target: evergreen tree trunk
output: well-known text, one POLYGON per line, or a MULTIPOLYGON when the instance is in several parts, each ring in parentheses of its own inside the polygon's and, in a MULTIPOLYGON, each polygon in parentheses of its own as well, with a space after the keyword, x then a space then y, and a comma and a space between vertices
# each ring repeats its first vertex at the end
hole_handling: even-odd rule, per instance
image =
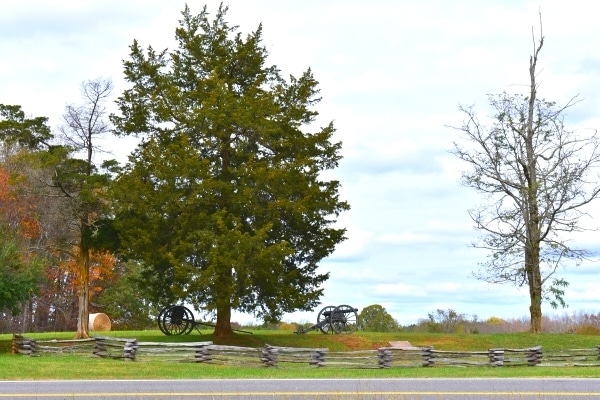
POLYGON ((217 309, 217 319, 214 332, 214 336, 218 338, 226 338, 232 336, 233 332, 231 324, 231 307, 223 305, 217 309))
POLYGON ((225 269, 220 271, 218 279, 219 283, 219 288, 221 288, 218 293, 218 298, 216 302, 217 314, 217 319, 214 334, 216 338, 225 338, 234 334, 231 325, 231 316, 232 310, 231 299, 231 295, 229 288, 233 287, 233 277, 230 269, 224 268, 225 269))

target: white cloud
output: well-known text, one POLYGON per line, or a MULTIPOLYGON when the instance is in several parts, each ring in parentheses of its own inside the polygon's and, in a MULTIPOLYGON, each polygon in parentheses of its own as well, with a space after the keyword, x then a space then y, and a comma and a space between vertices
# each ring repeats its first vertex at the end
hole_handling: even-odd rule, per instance
POLYGON ((331 261, 338 262, 346 262, 350 260, 360 260, 365 258, 367 254, 374 235, 373 233, 360 228, 360 227, 351 225, 351 222, 344 224, 345 217, 338 222, 340 226, 346 228, 346 235, 347 239, 337 246, 334 253, 330 258, 331 261))
MULTIPOLYGON (((406 296, 423 298, 427 296, 427 292, 424 288, 417 286, 405 284, 406 283, 383 283, 375 285, 373 289, 379 295, 384 297, 389 296, 392 298, 400 293, 404 297, 406 296)), ((394 302, 388 302, 388 307, 393 306, 394 302)))
MULTIPOLYGON (((334 138, 343 142, 343 159, 333 175, 342 182, 342 196, 353 208, 341 216, 339 224, 348 228, 347 239, 321 267, 332 276, 325 286, 323 305, 350 304, 360 308, 381 303, 399 322, 412 323, 441 307, 479 316, 519 317, 527 314, 528 300, 527 291, 481 283, 469 277, 486 254, 467 246, 476 236, 466 210, 482 202, 478 195, 458 185, 462 165, 448 153, 460 133, 447 127, 461 124, 457 104, 475 104, 482 117, 488 113, 487 94, 504 91, 520 92, 528 82, 528 65, 532 44, 532 30, 537 35, 538 11, 541 7, 546 41, 540 56, 540 96, 563 103, 579 92, 584 101, 569 110, 567 124, 578 129, 600 128, 600 57, 596 56, 600 4, 583 0, 563 1, 489 1, 461 0, 452 2, 376 0, 368 3, 350 0, 289 2, 260 0, 231 2, 227 19, 244 33, 255 29, 262 21, 264 43, 270 53, 270 60, 286 74, 298 75, 309 67, 321 85, 320 126, 332 121, 338 130, 334 138)), ((77 101, 80 82, 101 76, 113 78, 116 96, 125 88, 121 62, 134 38, 157 49, 174 46, 174 31, 185 1, 91 1, 74 4, 27 0, 3 2, 0 6, 0 52, 5 55, 0 61, 0 104, 21 104, 27 114, 48 116, 52 125, 57 125, 65 104, 77 101)), ((585 263, 580 267, 560 271, 570 283, 566 297, 572 308, 599 309, 593 296, 597 264, 585 263)), ((292 314, 288 317, 314 321, 317 311, 292 314)), ((593 236, 576 236, 581 243, 598 249, 593 236)), ((597 225, 598 206, 590 207, 589 227, 597 225)), ((221 1, 207 0, 208 11, 214 13, 221 1)), ((122 158, 132 142, 113 149, 122 158)), ((201 11, 200 5, 190 4, 193 14, 201 11)))

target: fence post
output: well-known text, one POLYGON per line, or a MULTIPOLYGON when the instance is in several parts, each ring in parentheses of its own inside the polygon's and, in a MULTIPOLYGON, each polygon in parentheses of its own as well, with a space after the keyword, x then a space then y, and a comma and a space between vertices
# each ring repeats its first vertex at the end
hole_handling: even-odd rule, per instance
POLYGON ((433 348, 431 345, 430 347, 426 347, 422 349, 423 366, 426 367, 430 367, 434 366, 433 348))
POLYGON ((278 354, 278 349, 268 345, 265 345, 261 352, 261 361, 264 362, 267 367, 275 367, 277 366, 278 354))
POLYGON ((269 361, 268 354, 268 350, 265 348, 264 347, 261 351, 261 355, 260 358, 261 362, 265 363, 266 366, 268 366, 268 359, 269 361))
POLYGON ((11 354, 13 355, 17 354, 18 350, 18 344, 17 340, 19 340, 19 342, 22 338, 20 335, 14 334, 13 335, 11 346, 11 354))
POLYGON ((315 349, 317 350, 312 351, 311 353, 311 357, 309 363, 312 366, 321 367, 325 367, 326 363, 325 359, 326 357, 327 350, 315 349))
POLYGON ((97 336, 94 337, 95 343, 93 353, 95 356, 99 357, 103 357, 107 354, 106 353, 105 339, 97 336))
POLYGON ((490 364, 492 366, 502 366, 504 365, 505 353, 504 349, 490 349, 489 348, 488 353, 490 364))
POLYGON ((379 368, 390 368, 392 367, 393 359, 393 355, 391 350, 382 348, 378 348, 378 362, 379 368))
POLYGON ((596 346, 597 350, 598 354, 597 353, 597 357, 600 361, 600 345, 598 345, 596 346))
POLYGON ((33 356, 36 354, 36 343, 35 339, 20 337, 21 341, 17 341, 17 351, 21 353, 26 355, 33 356))
POLYGON ((538 364, 540 364, 543 356, 542 351, 542 346, 538 346, 527 349, 527 362, 528 366, 535 366, 538 364))
POLYGON ((124 360, 127 361, 135 361, 138 344, 137 339, 129 339, 125 341, 124 350, 124 360))
POLYGON ((210 349, 210 345, 207 345, 203 344, 205 345, 200 345, 196 348, 195 359, 198 362, 208 362, 212 361, 212 357, 210 349))

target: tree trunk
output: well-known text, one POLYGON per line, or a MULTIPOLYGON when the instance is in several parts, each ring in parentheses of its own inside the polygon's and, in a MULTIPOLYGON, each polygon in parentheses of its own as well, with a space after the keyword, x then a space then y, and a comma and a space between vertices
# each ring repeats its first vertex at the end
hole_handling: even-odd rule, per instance
POLYGON ((538 46, 534 47, 534 53, 530 58, 530 92, 528 108, 526 139, 525 141, 526 155, 525 176, 527 180, 526 211, 524 217, 526 225, 525 258, 525 265, 530 294, 530 333, 540 333, 542 314, 541 308, 542 294, 542 283, 540 267, 540 245, 541 241, 540 226, 540 217, 538 205, 538 194, 539 186, 538 182, 537 159, 534 149, 534 141, 537 133, 534 128, 535 110, 535 104, 537 96, 536 69, 538 54, 543 45, 543 35, 538 46))
POLYGON ((80 259, 78 301, 78 311, 77 330, 75 338, 89 338, 88 326, 89 314, 89 277, 90 255, 90 250, 82 243, 80 250, 81 252, 80 259))
POLYGON ((541 324, 542 318, 541 303, 535 296, 533 293, 531 298, 530 313, 531 322, 530 320, 530 333, 542 333, 542 328, 541 324))
POLYGON ((33 318, 33 326, 36 331, 43 332, 47 332, 49 323, 50 311, 50 306, 45 302, 41 301, 36 304, 36 312, 33 318))
POLYGON ((530 333, 540 333, 542 330, 541 324, 542 318, 541 304, 542 296, 542 286, 541 275, 539 265, 539 244, 534 244, 531 248, 526 250, 526 268, 528 280, 530 297, 530 333))
POLYGON ((530 181, 529 192, 527 202, 529 203, 528 212, 525 220, 529 222, 526 232, 527 236, 525 246, 525 267, 529 289, 530 299, 530 333, 541 333, 541 325, 542 313, 541 309, 542 295, 542 281, 540 267, 540 247, 541 241, 539 223, 540 219, 537 201, 537 178, 534 163, 528 176, 530 181))
POLYGON ((23 334, 28 332, 29 330, 29 325, 31 306, 31 304, 28 300, 23 307, 23 313, 21 321, 21 333, 23 334))
POLYGON ((233 331, 231 325, 231 306, 225 306, 217 308, 217 319, 214 332, 214 336, 218 338, 225 338, 229 337, 233 335, 233 331))
MULTIPOLYGON (((223 266, 217 278, 218 284, 218 297, 216 302, 217 314, 217 319, 214 332, 214 336, 218 338, 225 338, 233 335, 233 331, 231 325, 231 295, 230 291, 233 286, 233 280, 230 267, 223 266)), ((228 133, 223 139, 221 154, 221 174, 224 181, 230 180, 230 163, 231 141, 228 133)), ((221 204, 229 204, 231 196, 227 193, 221 193, 221 204)))

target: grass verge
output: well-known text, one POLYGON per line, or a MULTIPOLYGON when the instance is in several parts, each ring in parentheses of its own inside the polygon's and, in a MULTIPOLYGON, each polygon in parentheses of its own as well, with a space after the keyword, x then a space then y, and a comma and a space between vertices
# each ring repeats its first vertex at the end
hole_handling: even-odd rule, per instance
MULTIPOLYGON (((600 377, 600 367, 508 367, 492 368, 454 367, 373 369, 309 368, 256 368, 188 363, 172 363, 160 361, 126 362, 122 360, 102 359, 91 356, 73 355, 31 357, 9 354, 12 335, 0 335, 0 380, 83 379, 201 379, 205 378, 222 379, 261 378, 341 378, 478 377, 600 377)), ((595 348, 600 342, 600 336, 583 335, 511 333, 507 334, 473 335, 460 335, 409 333, 376 333, 360 332, 349 335, 325 335, 314 332, 303 335, 295 335, 289 332, 255 330, 253 335, 239 334, 225 341, 214 339, 208 330, 201 335, 195 332, 187 336, 165 336, 158 331, 138 331, 110 332, 107 336, 135 338, 141 341, 180 342, 211 341, 220 344, 254 347, 262 347, 266 343, 277 346, 320 348, 325 347, 333 351, 372 349, 387 346, 390 341, 408 341, 414 346, 433 346, 439 350, 473 351, 491 348, 524 348, 539 345, 548 350, 584 348, 595 348)), ((25 335, 39 339, 61 339, 72 338, 73 333, 44 333, 25 335)))

